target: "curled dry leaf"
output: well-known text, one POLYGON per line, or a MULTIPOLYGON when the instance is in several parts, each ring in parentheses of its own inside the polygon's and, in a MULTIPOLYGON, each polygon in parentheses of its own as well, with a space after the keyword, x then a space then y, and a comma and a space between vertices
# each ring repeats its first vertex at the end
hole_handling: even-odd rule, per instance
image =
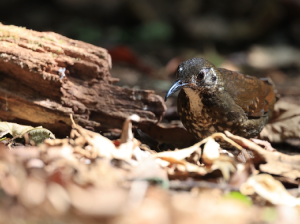
POLYGON ((136 122, 140 120, 140 118, 138 115, 134 114, 132 115, 126 119, 123 125, 122 134, 120 140, 120 144, 114 152, 114 157, 119 159, 123 159, 128 161, 132 158, 134 151, 140 144, 140 142, 133 137, 132 128, 132 121, 136 121, 136 122))
POLYGON ((236 167, 235 167, 233 159, 232 161, 227 160, 229 161, 218 159, 220 160, 215 160, 210 168, 211 171, 216 170, 220 170, 222 174, 225 181, 228 181, 230 178, 230 174, 236 171, 236 167))
POLYGON ((216 160, 220 157, 219 146, 220 146, 213 138, 209 138, 205 145, 204 146, 202 158, 204 163, 207 164, 212 164, 214 160, 216 160))
POLYGON ((260 137, 274 143, 279 143, 283 142, 288 139, 296 139, 294 138, 300 139, 300 106, 289 103, 282 101, 278 101, 275 105, 273 118, 271 122, 266 125, 260 134, 260 137))
POLYGON ((15 123, 5 122, 0 122, 0 130, 1 132, 8 131, 13 137, 17 136, 21 136, 25 133, 33 129, 35 129, 34 128, 30 126, 20 125, 15 123))
POLYGON ((30 126, 20 125, 15 123, 5 122, 0 122, 0 132, 8 134, 7 133, 11 134, 14 138, 22 137, 25 135, 23 134, 28 134, 28 142, 33 141, 36 145, 41 143, 46 139, 55 139, 55 137, 53 133, 47 129, 40 127, 42 126, 38 127, 35 128, 30 126))
MULTIPOLYGON (((184 161, 183 167, 186 169, 183 169, 179 167, 179 170, 184 171, 182 172, 196 173, 202 176, 206 175, 208 172, 206 168, 205 167, 201 167, 192 163, 186 162, 184 161)), ((179 165, 180 167, 180 164, 179 165)))
POLYGON ((115 145, 108 139, 97 133, 87 130, 83 128, 78 125, 76 125, 76 129, 71 131, 72 135, 71 134, 71 138, 74 138, 74 133, 76 130, 79 134, 79 136, 78 137, 74 139, 75 143, 75 145, 80 145, 78 146, 84 147, 85 144, 92 146, 85 149, 90 153, 89 157, 91 158, 102 157, 113 158, 113 153, 116 149, 115 145))
POLYGON ((189 157, 194 153, 195 153, 198 155, 198 159, 200 158, 201 152, 200 143, 202 142, 199 142, 190 147, 186 148, 180 150, 172 151, 161 152, 156 154, 152 154, 152 157, 155 158, 159 158, 163 159, 167 161, 180 161, 189 157))
POLYGON ((118 146, 113 152, 113 154, 114 158, 121 159, 128 161, 132 158, 134 151, 140 144, 140 142, 138 140, 134 139, 131 140, 133 141, 123 143, 118 146))
MULTIPOLYGON (((7 134, 11 133, 10 132, 10 130, 3 130, 5 131, 0 131, 0 138, 1 138, 7 134)), ((0 139, 0 141, 3 140, 5 139, 0 139)))
POLYGON ((134 158, 138 161, 141 161, 142 160, 150 157, 151 153, 150 151, 145 151, 140 149, 142 148, 139 147, 135 147, 134 152, 133 150, 133 154, 134 158))
POLYGON ((254 165, 258 166, 260 171, 275 175, 277 175, 289 178, 293 180, 300 178, 300 155, 295 155, 291 156, 278 152, 273 152, 267 151, 263 149, 259 146, 253 142, 247 139, 237 136, 225 131, 226 135, 233 140, 244 147, 252 151, 254 155, 253 161, 254 165))
POLYGON ((239 136, 231 134, 229 131, 225 131, 225 134, 231 139, 241 146, 247 149, 253 150, 257 152, 263 153, 267 151, 263 149, 259 146, 253 142, 249 140, 239 136))
POLYGON ((197 163, 199 159, 201 154, 201 150, 200 145, 203 143, 201 142, 198 143, 190 147, 184 149, 173 151, 162 152, 150 155, 154 158, 160 159, 162 160, 156 160, 156 162, 160 164, 163 167, 169 166, 173 168, 167 170, 170 177, 171 176, 183 176, 181 175, 187 176, 188 173, 196 173, 202 176, 206 174, 207 174, 207 170, 203 167, 201 167, 197 165, 186 161, 185 159, 186 159, 190 158, 193 153, 196 153, 196 157, 195 155, 192 162, 197 163), (165 164, 164 162, 168 162, 170 164, 165 164), (174 172, 174 169, 178 171, 174 172))
POLYGON ((236 172, 231 176, 229 183, 230 186, 240 188, 241 184, 245 183, 252 173, 251 165, 252 165, 250 161, 245 162, 247 163, 241 163, 237 164, 236 168, 236 172))
POLYGON ((47 162, 63 158, 70 163, 75 164, 77 164, 78 161, 75 158, 73 154, 74 150, 73 149, 70 145, 65 145, 61 146, 54 146, 50 148, 48 148, 46 152, 42 155, 45 162, 47 162))
POLYGON ((226 141, 232 143, 232 145, 236 145, 241 148, 241 147, 221 133, 217 133, 188 148, 183 149, 174 151, 170 151, 158 153, 150 155, 154 158, 162 159, 156 161, 164 167, 172 167, 168 171, 169 176, 187 176, 187 173, 195 173, 203 176, 215 170, 220 170, 222 173, 225 180, 228 181, 231 173, 236 170, 234 161, 231 157, 227 156, 220 156, 219 149, 219 144, 213 138, 219 138, 226 139, 226 141), (204 150, 202 157, 205 167, 201 167, 199 161, 201 154, 201 150, 200 146, 205 143, 204 150), (169 164, 164 164, 161 160, 169 162, 169 164), (190 157, 196 153, 196 155, 192 158, 190 157))
POLYGON ((275 205, 295 206, 299 206, 300 204, 300 198, 296 198, 289 194, 283 185, 280 181, 274 179, 271 175, 267 174, 258 174, 260 175, 255 175, 248 178, 247 182, 241 185, 240 192, 246 195, 251 195, 255 193, 256 193, 263 198, 275 205))
POLYGON ((70 136, 74 141, 75 146, 79 146, 85 149, 83 152, 80 148, 75 149, 77 152, 89 158, 104 157, 112 159, 113 158, 120 159, 124 160, 128 162, 132 159, 134 151, 141 143, 133 137, 131 120, 137 121, 140 119, 137 115, 133 115, 128 117, 124 123, 122 136, 121 137, 120 144, 117 146, 110 140, 99 134, 85 129, 80 126, 75 124, 71 116, 73 124, 73 128, 70 136), (89 152, 89 156, 87 153, 85 152, 89 152))
POLYGON ((166 171, 157 164, 153 158, 149 157, 144 159, 133 169, 132 169, 130 174, 129 175, 130 179, 144 180, 149 179, 158 179, 166 182, 168 180, 166 171))
POLYGON ((226 182, 227 181, 228 181, 230 177, 230 173, 234 172, 236 170, 234 160, 230 157, 226 155, 227 156, 224 155, 220 156, 220 150, 219 152, 220 145, 213 138, 209 137, 208 136, 208 140, 204 146, 202 158, 203 163, 207 166, 207 168, 210 172, 216 170, 220 170, 226 182))
POLYGON ((130 121, 134 121, 138 122, 140 119, 140 117, 138 115, 134 114, 132 115, 126 119, 123 125, 122 134, 121 133, 120 144, 125 143, 133 140, 132 126, 132 122, 130 121))
POLYGON ((273 148, 271 144, 267 141, 259 139, 255 139, 251 138, 251 142, 252 141, 257 144, 261 146, 264 146, 264 149, 268 151, 274 152, 277 151, 277 150, 273 148))

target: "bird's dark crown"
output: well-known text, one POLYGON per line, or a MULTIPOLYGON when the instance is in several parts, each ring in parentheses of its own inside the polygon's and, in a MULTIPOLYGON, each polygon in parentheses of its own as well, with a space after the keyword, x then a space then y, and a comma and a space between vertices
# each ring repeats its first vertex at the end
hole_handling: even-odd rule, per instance
POLYGON ((213 64, 202 58, 195 58, 183 62, 179 64, 176 74, 177 81, 173 85, 169 90, 166 96, 166 99, 173 93, 183 88, 190 88, 196 91, 202 92, 205 91, 207 92, 212 91, 217 88, 222 84, 221 75, 217 68, 213 64))
POLYGON ((191 78, 192 75, 197 75, 200 71, 201 69, 206 68, 210 68, 215 66, 203 58, 192 58, 194 59, 190 59, 179 64, 178 69, 177 67, 176 77, 177 79, 181 79, 184 80, 188 78, 191 78))

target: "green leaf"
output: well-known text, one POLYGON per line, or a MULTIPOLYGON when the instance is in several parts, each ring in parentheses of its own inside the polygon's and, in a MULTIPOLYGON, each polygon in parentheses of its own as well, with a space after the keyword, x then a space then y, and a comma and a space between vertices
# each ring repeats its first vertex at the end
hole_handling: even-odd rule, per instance
POLYGON ((248 197, 244 195, 237 191, 233 191, 229 193, 224 195, 223 197, 224 199, 228 199, 237 200, 247 205, 251 206, 252 204, 252 200, 248 197))

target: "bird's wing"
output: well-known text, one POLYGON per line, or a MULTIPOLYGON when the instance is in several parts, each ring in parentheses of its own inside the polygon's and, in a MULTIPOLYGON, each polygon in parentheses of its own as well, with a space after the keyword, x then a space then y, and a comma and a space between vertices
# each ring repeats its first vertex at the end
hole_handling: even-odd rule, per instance
POLYGON ((233 99, 237 105, 238 105, 244 110, 248 117, 260 117, 264 115, 268 112, 270 107, 275 103, 276 99, 274 91, 274 88, 270 82, 261 80, 255 77, 249 76, 250 75, 245 75, 239 72, 236 72, 221 68, 217 69, 222 73, 225 80, 224 87, 225 89, 233 99))

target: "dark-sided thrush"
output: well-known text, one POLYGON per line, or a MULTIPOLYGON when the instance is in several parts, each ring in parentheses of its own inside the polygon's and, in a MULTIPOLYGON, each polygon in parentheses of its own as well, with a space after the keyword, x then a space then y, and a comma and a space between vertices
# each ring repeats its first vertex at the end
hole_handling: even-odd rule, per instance
POLYGON ((247 138, 252 138, 257 136, 268 121, 271 115, 276 99, 274 86, 268 80, 264 80, 237 72, 221 68, 216 68, 213 64, 202 58, 194 58, 181 63, 178 67, 176 75, 177 80, 168 91, 165 100, 173 93, 180 90, 177 101, 179 116, 185 128, 197 138, 202 139, 216 132, 222 132, 227 130, 234 134, 247 138))

